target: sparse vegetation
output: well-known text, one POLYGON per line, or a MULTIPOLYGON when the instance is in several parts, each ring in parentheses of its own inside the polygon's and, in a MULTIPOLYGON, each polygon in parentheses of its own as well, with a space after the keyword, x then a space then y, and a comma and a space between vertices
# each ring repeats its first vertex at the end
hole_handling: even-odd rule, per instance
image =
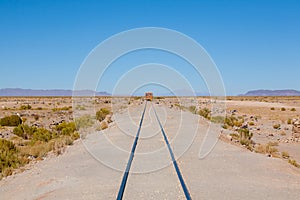
POLYGON ((28 105, 22 105, 20 106, 20 110, 30 110, 32 108, 31 105, 27 104, 28 105))
POLYGON ((0 125, 3 126, 17 126, 22 123, 22 119, 17 115, 10 115, 12 116, 7 116, 3 118, 0 119, 0 125))
POLYGON ((292 108, 291 111, 295 112, 297 110, 294 108, 292 108))
POLYGON ((288 152, 285 151, 281 153, 282 158, 287 159, 289 159, 290 156, 288 152))
POLYGON ((3 177, 11 175, 14 169, 18 167, 23 164, 22 163, 20 159, 19 161, 18 155, 18 151, 13 142, 4 139, 0 139, 0 179, 3 177))
POLYGON ((289 118, 287 121, 287 124, 290 124, 288 125, 292 124, 292 119, 289 118))
POLYGON ((52 110, 53 112, 60 111, 65 111, 70 110, 70 107, 68 107, 64 106, 66 107, 62 107, 54 108, 52 110))
POLYGON ((273 127, 274 129, 279 130, 281 126, 280 124, 274 124, 273 127))
POLYGON ((207 119, 211 119, 210 118, 211 111, 207 108, 203 108, 205 109, 200 109, 198 112, 199 115, 207 119))
POLYGON ((281 110, 282 111, 286 111, 286 108, 282 107, 281 110))
POLYGON ((238 130, 239 136, 239 140, 241 144, 246 146, 249 150, 252 150, 252 145, 251 147, 252 142, 251 139, 253 135, 249 130, 250 129, 245 128, 241 128, 238 130))
POLYGON ((212 116, 210 120, 211 120, 211 122, 220 124, 224 123, 225 119, 225 117, 221 116, 212 116))
POLYGON ((89 115, 85 115, 83 116, 75 119, 75 121, 76 129, 78 130, 82 128, 87 128, 93 126, 95 122, 95 119, 89 115))
POLYGON ((250 125, 248 126, 254 126, 256 124, 252 121, 251 120, 248 124, 250 125))
POLYGON ((195 114, 196 114, 197 111, 196 106, 189 106, 188 110, 192 113, 195 114))
POLYGON ((276 109, 273 107, 271 107, 270 110, 274 111, 276 109))
POLYGON ((85 106, 81 105, 77 105, 75 109, 78 110, 86 110, 85 106))
POLYGON ((269 142, 268 144, 262 145, 261 144, 256 147, 255 150, 256 153, 267 154, 271 155, 273 157, 279 157, 278 153, 279 151, 278 149, 273 146, 278 146, 278 143, 273 143, 269 142))
POLYGON ((110 110, 106 108, 101 108, 100 110, 96 112, 96 119, 99 121, 103 121, 104 120, 106 116, 110 114, 110 110))
POLYGON ((300 164, 298 164, 296 160, 292 159, 290 159, 289 158, 288 163, 298 168, 300 168, 300 164))

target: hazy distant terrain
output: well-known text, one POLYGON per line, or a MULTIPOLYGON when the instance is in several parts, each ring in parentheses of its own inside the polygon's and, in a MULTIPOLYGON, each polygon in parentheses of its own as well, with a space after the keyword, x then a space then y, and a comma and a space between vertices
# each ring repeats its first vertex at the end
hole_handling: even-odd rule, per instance
POLYGON ((239 95, 242 96, 300 96, 300 91, 294 90, 252 90, 254 91, 249 91, 245 94, 243 95, 239 95))
POLYGON ((59 89, 43 90, 24 89, 18 88, 7 88, 3 89, 0 89, 0 96, 72 96, 73 94, 77 96, 83 96, 85 95, 90 96, 88 95, 97 96, 110 96, 110 94, 106 92, 96 92, 89 90, 84 90, 76 91, 59 89))

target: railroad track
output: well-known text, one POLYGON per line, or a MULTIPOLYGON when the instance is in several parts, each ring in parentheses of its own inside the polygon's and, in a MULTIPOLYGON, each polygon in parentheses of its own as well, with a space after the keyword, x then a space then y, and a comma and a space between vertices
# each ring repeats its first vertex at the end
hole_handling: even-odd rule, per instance
MULTIPOLYGON (((148 102, 146 101, 142 114, 139 125, 130 154, 129 158, 122 180, 117 197, 117 200, 122 200, 125 190, 127 181, 130 171, 131 166, 133 161, 135 152, 139 138, 142 127, 143 122, 146 109, 147 105, 148 102)), ((150 105, 152 106, 159 126, 163 137, 166 144, 175 170, 183 191, 187 200, 191 200, 192 199, 188 189, 187 185, 186 185, 179 167, 176 160, 172 149, 167 136, 160 121, 153 103, 150 105)))

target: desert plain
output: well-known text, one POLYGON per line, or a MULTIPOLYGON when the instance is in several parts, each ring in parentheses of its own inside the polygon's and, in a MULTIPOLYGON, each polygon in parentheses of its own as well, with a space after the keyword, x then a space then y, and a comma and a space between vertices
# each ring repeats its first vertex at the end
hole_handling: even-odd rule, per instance
MULTIPOLYGON (((124 199, 186 199, 176 174, 167 148, 154 112, 156 111, 171 145, 178 164, 192 199, 300 199, 300 136, 298 130, 300 111, 300 97, 227 97, 223 100, 207 97, 157 97, 151 102, 147 102, 143 124, 124 194, 124 199), (199 151, 209 129, 216 138, 216 144, 205 158, 199 158, 199 151), (222 101, 226 107, 224 111, 212 113, 212 105, 218 101, 222 101)), ((13 126, 1 125, 0 130, 1 141, 10 141, 6 144, 12 151, 12 158, 0 158, 8 163, 1 165, 0 199, 115 199, 117 195, 143 110, 146 103, 143 97, 78 97, 74 100, 70 97, 0 97, 0 119, 13 115, 20 117, 20 124, 13 126)))

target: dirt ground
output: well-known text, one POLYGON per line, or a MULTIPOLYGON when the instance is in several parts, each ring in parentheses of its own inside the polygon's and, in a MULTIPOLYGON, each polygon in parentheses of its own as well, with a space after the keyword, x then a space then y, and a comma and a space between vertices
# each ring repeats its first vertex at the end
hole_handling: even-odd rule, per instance
MULTIPOLYGON (((218 135, 222 132, 230 133, 235 130, 223 130, 220 124, 215 124, 185 109, 192 105, 199 109, 209 106, 211 100, 207 98, 180 98, 163 98, 156 99, 147 108, 140 141, 137 147, 137 154, 135 158, 125 193, 125 199, 185 199, 172 164, 152 108, 156 108, 170 141, 179 165, 191 194, 194 199, 300 199, 300 169, 289 164, 286 159, 274 157, 252 152, 241 145, 223 140, 219 140, 212 152, 203 160, 199 159, 199 149, 205 137, 206 131, 210 127, 213 134, 218 135), (193 142, 185 149, 191 138, 193 142), (197 126, 196 135, 191 135, 197 126), (158 152, 150 155, 149 152, 158 152)), ((63 155, 57 157, 51 154, 42 161, 34 162, 24 168, 24 172, 15 174, 0 181, 0 190, 1 198, 8 199, 115 199, 129 155, 130 151, 144 104, 142 98, 117 98, 101 97, 93 99, 93 105, 72 105, 72 99, 67 97, 63 98, 49 97, 31 98, 19 97, 5 97, 0 99, 0 118, 12 114, 19 114, 30 125, 39 126, 51 129, 51 125, 72 120, 74 112, 79 111, 84 112, 90 110, 91 106, 97 109, 103 107, 111 107, 113 111, 113 121, 107 130, 88 133, 85 138, 76 142, 73 146, 69 147, 63 155), (117 146, 118 151, 113 151, 109 149, 112 143, 117 146), (30 105, 31 109, 21 109, 21 105, 30 105)), ((249 128, 253 135, 253 141, 258 144, 265 144, 269 142, 277 142, 278 153, 288 152, 291 158, 300 162, 300 141, 295 141, 292 137, 292 125, 287 123, 288 119, 298 118, 300 114, 300 98, 294 97, 228 97, 226 104, 227 114, 234 112, 236 116, 241 116, 245 119, 245 123, 254 122, 249 128), (274 129, 273 124, 281 124, 280 129, 274 129), (295 111, 290 110, 295 107, 295 111)), ((2 138, 8 139, 13 136, 11 127, 1 127, 0 132, 2 138)))

